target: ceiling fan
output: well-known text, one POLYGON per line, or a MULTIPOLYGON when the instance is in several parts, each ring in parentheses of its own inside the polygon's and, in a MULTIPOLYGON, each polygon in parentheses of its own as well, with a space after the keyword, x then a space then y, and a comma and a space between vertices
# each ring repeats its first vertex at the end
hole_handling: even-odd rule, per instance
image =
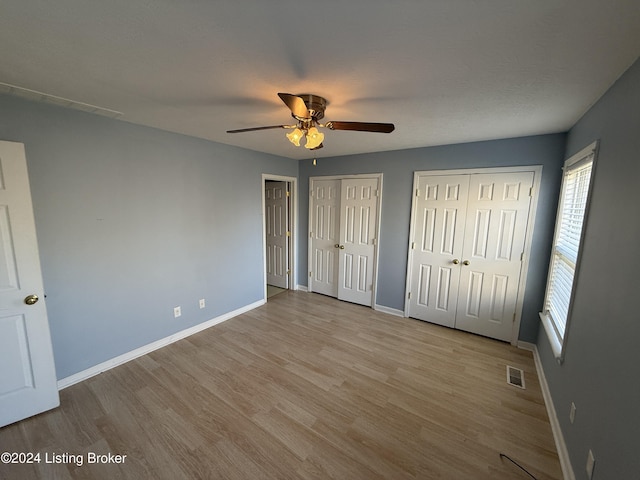
POLYGON ((325 98, 311 94, 304 94, 296 95, 285 93, 278 93, 279 97, 291 111, 292 117, 296 120, 296 124, 286 125, 277 125, 228 130, 227 133, 238 133, 278 128, 291 129, 293 130, 285 136, 296 146, 300 146, 301 139, 306 138, 305 148, 312 150, 316 150, 323 147, 324 134, 319 131, 318 127, 333 130, 345 130, 384 133, 391 133, 395 128, 394 124, 388 123, 329 121, 323 124, 319 121, 324 118, 324 113, 328 102, 325 98))

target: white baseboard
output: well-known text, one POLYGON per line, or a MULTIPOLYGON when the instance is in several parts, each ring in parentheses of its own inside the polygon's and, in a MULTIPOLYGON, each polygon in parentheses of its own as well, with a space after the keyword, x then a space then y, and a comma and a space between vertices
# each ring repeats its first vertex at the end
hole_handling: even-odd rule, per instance
POLYGON ((308 287, 303 285, 297 285, 295 289, 295 290, 304 292, 308 292, 308 287))
POLYGON ((156 350, 206 329, 263 305, 267 302, 263 299, 199 324, 173 334, 169 336, 138 348, 77 373, 57 381, 58 391, 63 389, 92 377, 110 369, 156 350))
POLYGON ((373 307, 374 310, 389 314, 396 316, 404 317, 404 311, 385 306, 376 304, 373 307))
POLYGON ((536 345, 532 343, 519 341, 517 347, 533 352, 534 360, 542 392, 554 438, 563 474, 564 480, 575 480, 576 478, 570 460, 567 448, 554 405, 540 358, 538 350, 536 345))

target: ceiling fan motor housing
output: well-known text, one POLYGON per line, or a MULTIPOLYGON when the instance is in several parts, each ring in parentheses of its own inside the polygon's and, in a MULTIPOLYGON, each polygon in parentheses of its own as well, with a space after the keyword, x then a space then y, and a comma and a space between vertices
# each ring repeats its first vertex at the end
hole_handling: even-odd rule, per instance
MULTIPOLYGON (((303 100, 312 118, 317 121, 323 118, 324 116, 325 109, 328 103, 326 99, 322 97, 316 95, 310 94, 300 94, 295 96, 297 96, 303 100)), ((304 118, 299 118, 292 114, 292 116, 298 120, 305 120, 304 118)))

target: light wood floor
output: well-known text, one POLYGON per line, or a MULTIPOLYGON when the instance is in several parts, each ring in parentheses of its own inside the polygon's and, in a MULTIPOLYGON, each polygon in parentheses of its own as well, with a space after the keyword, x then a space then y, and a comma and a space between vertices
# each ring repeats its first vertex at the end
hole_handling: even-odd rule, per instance
POLYGON ((0 429, 0 451, 82 454, 84 465, 0 465, 0 479, 69 478, 96 479, 184 479, 191 478, 232 479, 470 479, 531 479, 528 475, 498 455, 501 451, 519 462, 540 480, 563 478, 531 353, 499 342, 415 320, 397 317, 315 294, 288 291, 273 298, 262 307, 61 391, 61 408, 0 429), (127 455, 124 465, 86 465, 87 452, 127 455), (506 384, 506 364, 525 370, 526 391, 506 384))

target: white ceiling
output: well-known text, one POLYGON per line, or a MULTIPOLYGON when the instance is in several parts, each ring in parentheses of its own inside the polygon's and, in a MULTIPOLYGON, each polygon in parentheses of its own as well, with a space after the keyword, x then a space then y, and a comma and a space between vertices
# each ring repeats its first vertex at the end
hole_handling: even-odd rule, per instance
POLYGON ((0 82, 122 112, 121 120, 296 159, 371 152, 566 131, 640 55, 640 0, 321 0, 1 0, 0 5, 0 82), (397 126, 392 134, 326 131, 325 148, 313 153, 289 144, 282 129, 229 135, 227 129, 291 123, 290 112, 277 96, 277 92, 318 94, 329 100, 325 120, 392 122, 397 126))

